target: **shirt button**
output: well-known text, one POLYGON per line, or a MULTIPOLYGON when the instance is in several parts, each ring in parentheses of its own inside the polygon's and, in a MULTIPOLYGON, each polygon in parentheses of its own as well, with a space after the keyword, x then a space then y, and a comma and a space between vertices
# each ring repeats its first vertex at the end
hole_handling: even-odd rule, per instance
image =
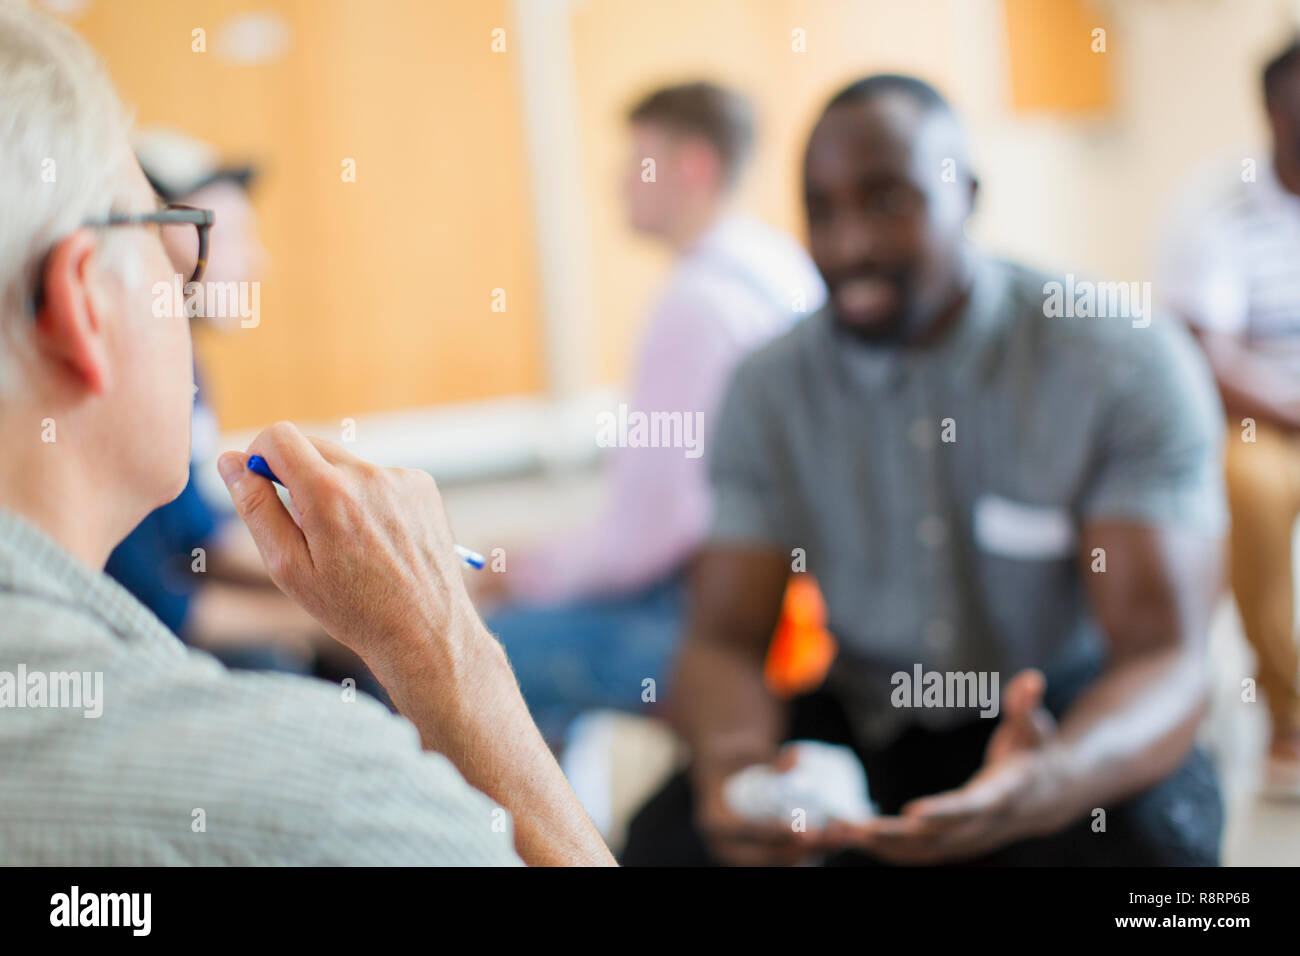
POLYGON ((949 650, 953 645, 954 632, 950 623, 945 620, 934 620, 926 627, 923 638, 925 645, 932 651, 941 653, 949 650))
POLYGON ((943 519, 933 515, 924 517, 919 523, 917 530, 918 538, 922 544, 928 548, 934 549, 940 547, 947 539, 947 526, 943 519))
POLYGON ((924 419, 918 419, 912 423, 909 429, 909 436, 914 445, 923 450, 933 449, 937 438, 933 423, 924 419))

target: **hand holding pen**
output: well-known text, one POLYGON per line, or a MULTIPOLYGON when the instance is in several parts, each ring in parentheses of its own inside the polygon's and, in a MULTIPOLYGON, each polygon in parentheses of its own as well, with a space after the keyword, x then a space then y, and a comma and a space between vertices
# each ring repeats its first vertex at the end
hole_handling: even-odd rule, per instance
MULTIPOLYGON (((285 487, 271 469, 264 458, 258 455, 250 455, 247 461, 246 466, 249 470, 270 480, 281 487, 285 487)), ((483 555, 457 543, 453 545, 453 549, 466 566, 479 571, 484 568, 486 561, 483 555)))
POLYGON ((458 654, 471 652, 465 641, 500 649, 480 622, 467 592, 459 562, 482 565, 482 557, 456 549, 435 481, 425 471, 379 467, 359 459, 332 442, 306 437, 292 424, 279 423, 258 434, 246 453, 226 452, 218 463, 238 514, 248 526, 273 581, 322 624, 330 635, 359 653, 379 678, 413 656, 445 658, 452 669, 458 654), (288 488, 301 522, 294 521, 265 472, 288 488))

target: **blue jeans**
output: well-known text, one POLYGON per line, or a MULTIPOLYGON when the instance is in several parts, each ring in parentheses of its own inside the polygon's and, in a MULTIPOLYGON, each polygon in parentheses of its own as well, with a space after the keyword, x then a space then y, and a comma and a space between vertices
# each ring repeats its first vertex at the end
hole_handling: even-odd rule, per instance
POLYGON ((535 721, 548 741, 558 742, 569 724, 582 712, 596 707, 643 713, 665 698, 670 668, 682 629, 685 603, 685 586, 679 575, 644 590, 621 596, 554 606, 509 606, 488 617, 487 624, 504 646, 535 721), (653 698, 649 698, 647 679, 653 680, 653 698))

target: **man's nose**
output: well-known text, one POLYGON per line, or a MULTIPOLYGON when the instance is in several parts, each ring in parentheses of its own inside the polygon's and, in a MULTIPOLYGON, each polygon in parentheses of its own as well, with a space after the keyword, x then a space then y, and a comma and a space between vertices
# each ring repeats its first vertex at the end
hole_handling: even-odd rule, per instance
POLYGON ((854 266, 863 262, 877 259, 883 247, 883 239, 880 229, 865 217, 841 217, 832 234, 830 245, 830 252, 835 264, 841 268, 854 266))

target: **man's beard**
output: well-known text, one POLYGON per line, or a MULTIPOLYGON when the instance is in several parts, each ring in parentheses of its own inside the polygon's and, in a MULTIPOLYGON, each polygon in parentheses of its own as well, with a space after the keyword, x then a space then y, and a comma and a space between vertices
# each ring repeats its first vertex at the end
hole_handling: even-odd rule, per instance
POLYGON ((909 297, 903 294, 898 307, 880 318, 868 323, 852 321, 840 315, 832 299, 830 306, 830 312, 836 328, 851 339, 868 345, 883 346, 898 344, 904 341, 912 324, 913 303, 909 297))

